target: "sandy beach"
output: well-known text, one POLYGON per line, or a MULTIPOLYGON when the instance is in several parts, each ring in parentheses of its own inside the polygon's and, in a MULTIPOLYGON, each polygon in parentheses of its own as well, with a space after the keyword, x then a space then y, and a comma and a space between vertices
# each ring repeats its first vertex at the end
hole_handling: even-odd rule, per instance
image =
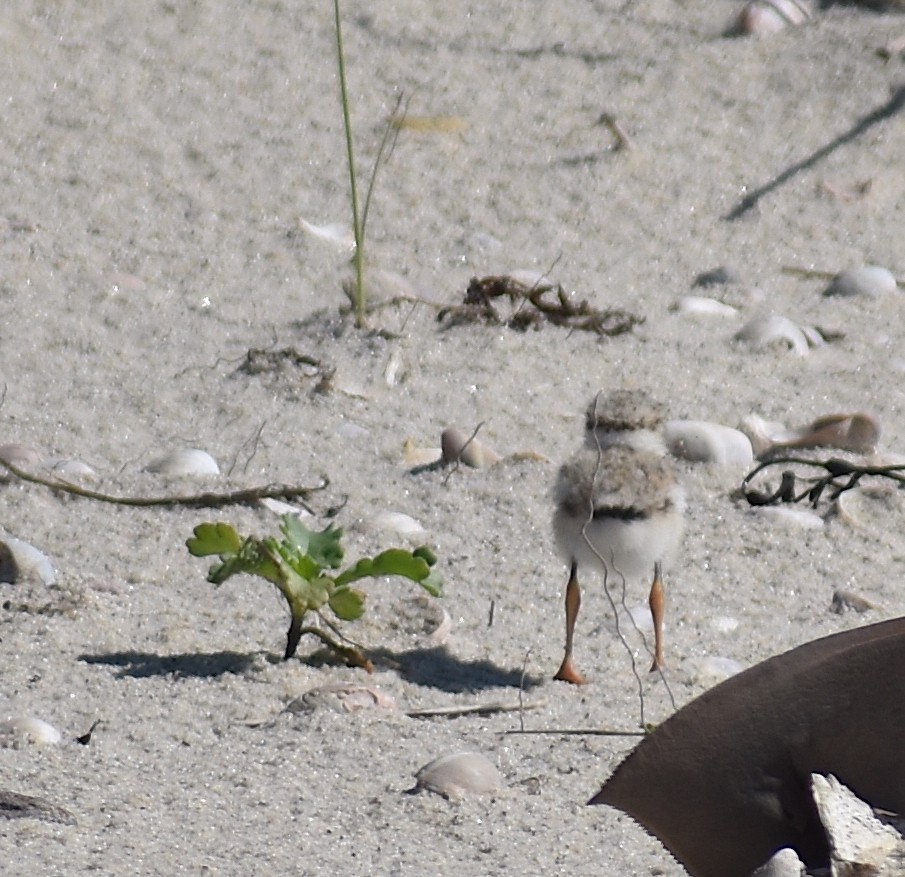
MULTIPOLYGON (((399 94, 409 115, 378 178, 367 226, 373 312, 363 330, 345 312, 350 249, 307 226, 352 225, 330 3, 21 2, 0 12, 3 105, 0 228, 0 444, 22 443, 43 462, 83 461, 95 474, 79 484, 120 497, 224 491, 274 483, 328 487, 310 494, 315 527, 343 526, 348 560, 394 545, 432 545, 445 586, 443 599, 425 604, 416 585, 394 579, 367 583, 368 614, 343 629, 375 658, 374 674, 325 660, 311 637, 285 662, 286 606, 269 583, 238 577, 215 589, 184 543, 201 521, 231 521, 242 533, 275 534, 279 517, 257 504, 213 509, 125 507, 67 495, 9 476, 2 485, 2 528, 52 560, 55 584, 30 574, 0 588, 0 717, 37 717, 61 731, 60 743, 40 746, 12 733, 0 749, 0 788, 47 799, 73 820, 0 819, 3 874, 431 874, 677 877, 685 873, 657 841, 618 811, 585 805, 638 738, 510 732, 638 728, 664 719, 719 678, 819 636, 903 614, 904 503, 894 491, 847 522, 822 505, 804 523, 751 508, 735 494, 748 467, 676 461, 689 497, 685 541, 667 574, 667 676, 635 676, 600 581, 589 575, 575 649, 591 684, 577 688, 551 680, 562 655, 565 564, 553 546, 551 490, 559 464, 582 442, 584 409, 598 389, 643 388, 666 404, 671 416, 735 426, 751 414, 796 427, 828 413, 869 411, 882 423, 881 455, 905 454, 904 293, 825 297, 826 274, 876 264, 905 279, 903 239, 905 115, 890 101, 905 84, 902 50, 885 51, 905 34, 905 15, 845 5, 817 11, 809 23, 763 38, 724 38, 739 2, 540 2, 440 5, 400 0, 343 3, 346 62, 360 171, 366 179, 399 94), (639 325, 615 338, 543 322, 529 329, 437 319, 442 309, 461 304, 471 277, 534 273, 560 284, 573 301, 637 315, 639 325), (485 753, 504 776, 499 792, 451 801, 430 793, 407 795, 417 770, 436 756, 464 749, 485 753), (447 425, 478 435, 504 457, 494 467, 418 470, 405 448, 436 448, 447 425), (778 313, 825 342, 797 352, 781 341, 758 349, 733 339, 750 318, 778 313), (219 462, 220 476, 167 478, 146 470, 163 453, 199 447, 219 462), (330 695, 298 705, 306 691, 340 683, 370 685, 391 700, 352 712, 330 695), (522 703, 524 710, 426 718, 407 715, 422 708, 522 703), (834 590, 854 591, 875 606, 865 613, 831 611, 834 590), (717 300, 733 310, 691 314, 675 306, 690 294, 717 300), (725 265, 735 282, 700 289, 694 278, 725 265), (387 512, 410 516, 425 532, 410 538, 387 522, 387 512), (440 606, 449 614, 449 632, 430 638, 440 606), (250 369, 250 350, 272 354, 250 369)), ((648 583, 629 582, 627 606, 645 608, 648 583)), ((627 643, 643 669, 649 660, 636 634, 627 643)))

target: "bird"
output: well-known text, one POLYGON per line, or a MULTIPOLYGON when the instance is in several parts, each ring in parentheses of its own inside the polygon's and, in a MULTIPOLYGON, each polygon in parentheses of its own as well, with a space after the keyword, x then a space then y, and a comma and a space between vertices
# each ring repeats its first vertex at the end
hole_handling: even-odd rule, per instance
POLYGON ((679 548, 684 527, 685 491, 670 460, 660 430, 666 409, 641 390, 618 389, 609 393, 597 392, 587 409, 585 445, 560 467, 554 489, 553 529, 558 550, 571 568, 565 591, 566 640, 563 661, 554 679, 582 685, 586 678, 578 671, 573 658, 573 635, 582 597, 578 577, 579 565, 605 569, 605 584, 623 576, 626 582, 653 574, 649 602, 655 630, 655 645, 652 671, 665 667, 662 626, 666 606, 661 565, 670 561, 679 548))

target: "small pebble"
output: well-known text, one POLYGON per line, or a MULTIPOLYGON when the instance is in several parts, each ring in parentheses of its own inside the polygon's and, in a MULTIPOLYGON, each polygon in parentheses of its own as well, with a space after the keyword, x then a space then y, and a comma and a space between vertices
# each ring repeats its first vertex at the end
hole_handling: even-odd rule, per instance
POLYGON ((502 777, 495 765, 484 756, 475 752, 462 751, 442 756, 432 761, 420 769, 416 774, 416 785, 414 791, 427 790, 441 795, 450 800, 459 800, 470 794, 482 794, 494 792, 502 787, 502 777))
POLYGON ((888 269, 878 266, 865 266, 846 270, 838 274, 824 291, 824 295, 845 297, 862 296, 874 297, 889 294, 895 292, 897 288, 896 279, 888 269))
POLYGON ((44 464, 44 456, 41 451, 30 445, 19 443, 8 443, 0 446, 0 459, 8 462, 20 468, 38 467, 44 464))
POLYGON ((785 846, 776 852, 761 866, 752 873, 751 877, 802 877, 805 873, 805 867, 795 850, 785 846))
POLYGON ((442 432, 441 439, 441 448, 443 460, 449 464, 459 461, 473 468, 483 468, 497 463, 501 459, 500 455, 486 445, 455 427, 449 427, 442 432))
POLYGON ((701 273, 696 276, 693 282, 693 286, 698 287, 708 287, 716 285, 722 285, 741 282, 741 275, 731 267, 725 266, 718 267, 701 273))
POLYGON ((669 451, 676 457, 694 462, 707 462, 722 465, 732 465, 749 466, 754 458, 751 440, 739 430, 719 424, 704 421, 686 420, 672 420, 664 424, 663 433, 669 451))

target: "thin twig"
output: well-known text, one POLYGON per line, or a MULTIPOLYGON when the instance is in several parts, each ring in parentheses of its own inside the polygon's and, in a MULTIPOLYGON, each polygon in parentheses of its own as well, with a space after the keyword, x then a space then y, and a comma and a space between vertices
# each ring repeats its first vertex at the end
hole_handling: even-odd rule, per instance
POLYGON ((269 485, 224 492, 208 492, 184 495, 148 497, 135 497, 115 495, 92 490, 72 483, 54 478, 47 478, 27 472, 7 460, 0 459, 0 465, 25 482, 36 484, 77 497, 112 504, 136 507, 178 506, 191 508, 220 507, 255 503, 262 499, 280 499, 299 502, 310 512, 314 513, 302 500, 306 499, 311 493, 325 489, 330 483, 326 476, 322 476, 322 483, 313 487, 289 485, 269 485))
POLYGON ((454 705, 450 706, 419 709, 405 712, 408 717, 417 718, 444 717, 456 717, 468 715, 489 715, 521 711, 528 709, 537 709, 547 705, 543 700, 526 705, 520 702, 515 704, 498 702, 465 706, 454 705))

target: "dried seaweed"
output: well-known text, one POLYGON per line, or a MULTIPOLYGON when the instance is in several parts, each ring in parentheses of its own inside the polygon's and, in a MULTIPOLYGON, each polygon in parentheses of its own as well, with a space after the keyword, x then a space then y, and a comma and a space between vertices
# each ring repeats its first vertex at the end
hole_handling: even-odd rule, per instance
POLYGON ((530 286, 508 275, 472 278, 462 304, 445 308, 438 313, 438 320, 448 326, 475 323, 502 325, 522 332, 546 323, 567 328, 593 332, 601 336, 611 337, 625 334, 644 322, 644 317, 617 308, 603 309, 594 308, 586 300, 574 301, 559 284, 537 284, 530 286), (501 314, 503 304, 508 304, 509 314, 501 314))
POLYGON ((250 375, 263 375, 311 378, 316 379, 315 391, 329 391, 335 371, 334 368, 315 357, 301 352, 293 346, 279 349, 250 348, 237 371, 250 375))
POLYGON ((794 457, 778 457, 761 463, 745 476, 739 490, 751 506, 776 505, 786 503, 796 503, 806 499, 814 509, 825 496, 831 502, 836 500, 841 494, 858 486, 865 477, 881 477, 890 479, 905 486, 905 465, 861 465, 841 458, 817 459, 794 457), (752 482, 766 470, 772 467, 789 465, 809 467, 813 469, 821 469, 826 473, 815 477, 806 477, 790 469, 783 469, 778 488, 765 490, 751 488, 752 482))

